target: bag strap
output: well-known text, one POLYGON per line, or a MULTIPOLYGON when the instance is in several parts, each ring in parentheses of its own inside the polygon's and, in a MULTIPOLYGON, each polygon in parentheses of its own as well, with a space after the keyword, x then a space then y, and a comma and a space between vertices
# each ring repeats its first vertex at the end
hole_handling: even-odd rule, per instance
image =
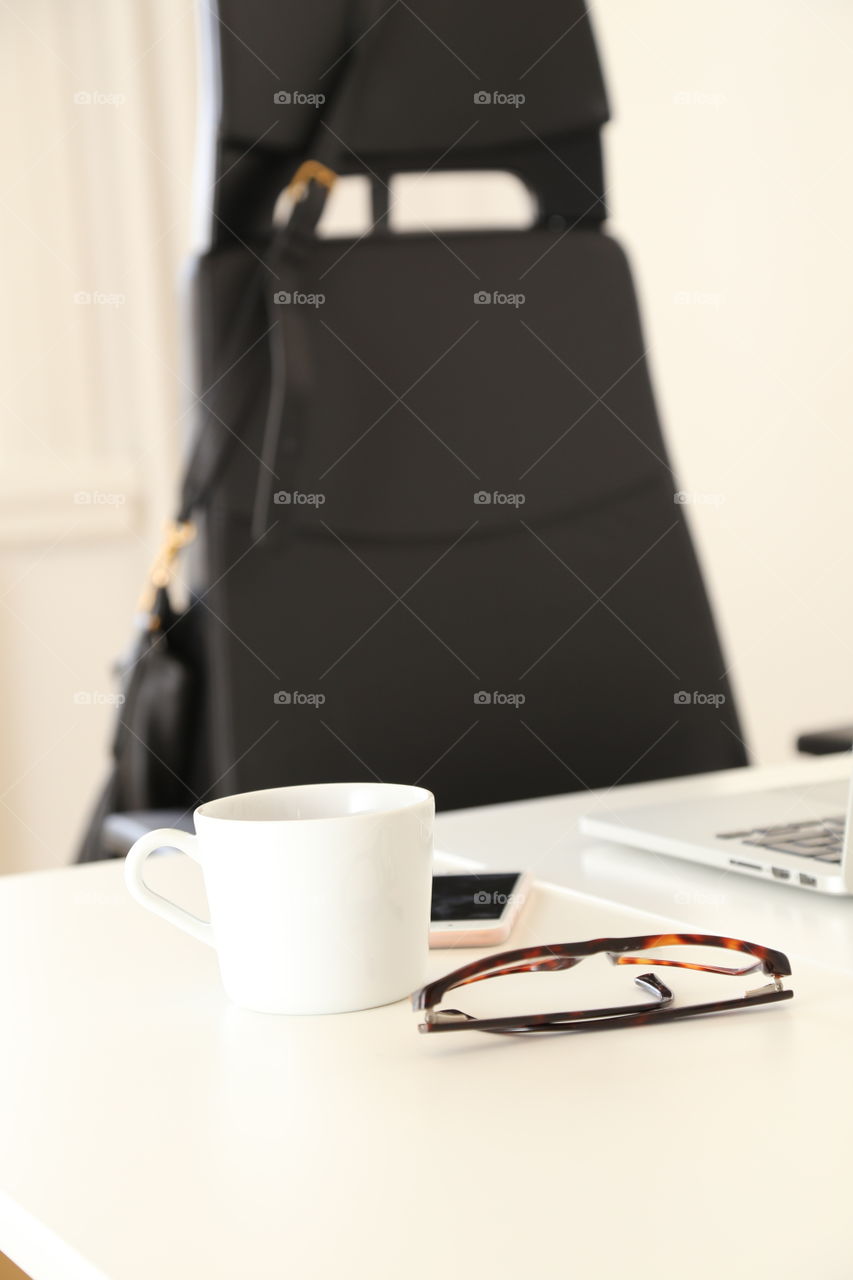
MULTIPOLYGON (((243 354, 247 324, 256 306, 258 281, 265 293, 269 321, 270 393, 259 463, 252 523, 252 538, 261 537, 276 475, 274 469, 286 407, 288 420, 301 418, 310 390, 309 366, 296 308, 277 305, 274 293, 298 290, 299 272, 315 238, 316 228, 348 147, 341 136, 351 118, 357 101, 358 81, 356 72, 363 60, 361 41, 354 41, 345 60, 334 91, 309 145, 310 158, 301 161, 285 191, 293 203, 287 222, 273 230, 268 247, 234 318, 232 342, 223 362, 228 369, 243 354), (277 280, 276 290, 269 289, 268 272, 277 280)), ((215 433, 199 429, 186 466, 176 527, 189 526, 193 513, 203 506, 237 436, 222 423, 215 433)))

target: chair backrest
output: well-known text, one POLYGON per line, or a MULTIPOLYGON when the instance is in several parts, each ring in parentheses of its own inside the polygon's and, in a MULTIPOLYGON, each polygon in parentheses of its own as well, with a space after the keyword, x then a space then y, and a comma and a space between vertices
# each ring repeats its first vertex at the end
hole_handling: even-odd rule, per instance
POLYGON ((738 765, 745 757, 720 650, 657 419, 630 272, 620 247, 607 235, 599 131, 607 116, 606 96, 586 10, 578 0, 538 0, 533 8, 504 0, 385 0, 372 3, 220 0, 207 29, 208 133, 202 143, 210 235, 195 275, 202 438, 225 440, 229 453, 202 505, 192 618, 205 680, 191 789, 200 794, 353 776, 422 781, 446 807, 738 765), (519 231, 392 235, 382 214, 392 173, 506 169, 520 176, 537 199, 535 225, 519 231), (339 172, 369 175, 377 217, 370 234, 345 240, 290 235, 283 247, 271 223, 278 196, 304 161, 319 157, 339 172), (266 486, 268 528, 252 531, 266 486))

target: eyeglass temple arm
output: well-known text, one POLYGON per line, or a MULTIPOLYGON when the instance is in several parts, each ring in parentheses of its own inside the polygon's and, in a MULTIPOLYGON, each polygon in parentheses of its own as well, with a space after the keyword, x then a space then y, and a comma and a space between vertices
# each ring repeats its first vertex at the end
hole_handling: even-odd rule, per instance
POLYGON ((600 949, 605 951, 613 964, 667 965, 735 976, 743 976, 761 969, 774 978, 789 976, 791 972, 789 961, 784 954, 766 947, 726 936, 698 934, 670 934, 632 938, 603 940, 600 949), (624 953, 657 947, 678 945, 693 946, 708 946, 737 952, 755 959, 752 965, 736 968, 698 964, 694 962, 644 956, 631 956, 624 953))
POLYGON ((416 991, 412 997, 412 1007, 416 1010, 432 1007, 450 990, 479 981, 499 976, 536 972, 555 972, 573 967, 586 957, 567 953, 570 949, 546 946, 505 952, 473 962, 416 991))
POLYGON ((744 976, 761 970, 765 967, 763 961, 759 960, 747 967, 735 968, 712 965, 700 964, 693 962, 653 957, 641 954, 636 956, 625 956, 617 953, 607 952, 608 957, 613 965, 629 965, 673 967, 730 976, 744 976))
POLYGON ((509 976, 516 974, 539 972, 555 972, 569 969, 579 964, 584 957, 566 956, 554 956, 540 959, 527 963, 516 962, 509 964, 504 964, 480 973, 475 974, 453 984, 454 988, 463 986, 479 981, 501 976, 509 976))

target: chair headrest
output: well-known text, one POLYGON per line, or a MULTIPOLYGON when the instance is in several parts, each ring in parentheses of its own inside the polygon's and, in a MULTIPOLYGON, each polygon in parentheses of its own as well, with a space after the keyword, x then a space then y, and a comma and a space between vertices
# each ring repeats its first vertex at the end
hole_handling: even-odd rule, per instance
POLYGON ((608 119, 607 99, 588 14, 583 0, 539 0, 524 5, 515 0, 331 0, 216 0, 209 10, 210 47, 221 90, 218 140, 231 150, 256 145, 265 152, 296 155, 304 153, 350 57, 358 84, 357 107, 345 140, 353 157, 365 166, 393 158, 395 166, 418 168, 445 163, 457 167, 460 155, 476 167, 499 164, 500 149, 541 148, 542 141, 596 129, 608 119))

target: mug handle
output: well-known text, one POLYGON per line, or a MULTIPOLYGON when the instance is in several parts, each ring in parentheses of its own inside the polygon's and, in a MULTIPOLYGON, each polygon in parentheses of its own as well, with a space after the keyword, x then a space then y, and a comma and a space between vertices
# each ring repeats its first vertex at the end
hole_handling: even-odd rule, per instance
POLYGON ((132 897, 141 905, 197 939, 215 947, 214 932, 211 924, 202 920, 151 889, 145 882, 143 876, 144 864, 149 855, 159 848, 170 847, 188 855, 195 862, 199 862, 196 836, 178 829, 157 829, 142 836, 134 843, 126 856, 124 868, 125 883, 132 897))

